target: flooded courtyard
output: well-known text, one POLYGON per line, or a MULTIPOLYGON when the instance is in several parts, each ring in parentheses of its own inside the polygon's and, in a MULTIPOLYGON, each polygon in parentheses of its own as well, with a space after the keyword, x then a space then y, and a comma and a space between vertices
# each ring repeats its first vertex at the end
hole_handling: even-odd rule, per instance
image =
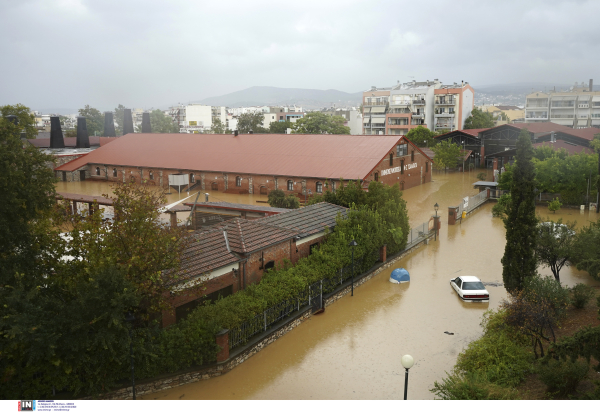
MULTIPOLYGON (((502 282, 502 268, 500 260, 504 252, 505 230, 501 220, 491 216, 492 203, 487 203, 470 215, 459 225, 447 226, 447 208, 458 204, 463 197, 478 193, 472 187, 477 172, 433 175, 434 182, 404 191, 412 227, 427 220, 434 214, 433 205, 438 202, 442 225, 438 240, 419 247, 385 271, 354 290, 354 297, 347 295, 328 307, 323 314, 314 316, 225 375, 147 395, 143 399, 401 399, 403 395, 404 371, 400 363, 401 355, 412 354, 416 364, 411 368, 408 389, 409 399, 433 399, 433 394, 429 392, 435 380, 441 380, 452 368, 460 351, 481 334, 480 318, 487 309, 495 309, 506 296, 504 287, 489 287, 490 303, 463 303, 449 285, 450 278, 460 275, 476 275, 485 282, 502 282), (411 283, 393 284, 388 281, 392 268, 405 267, 411 273, 411 283)), ((547 208, 537 207, 541 217, 577 221, 577 228, 597 218, 598 214, 563 208, 555 214, 548 214, 547 208)), ((57 183, 57 191, 98 195, 109 191, 108 184, 96 182, 57 183)), ((577 283, 597 284, 587 274, 566 266, 561 272, 562 283, 571 287, 577 283)), ((211 201, 223 201, 256 204, 256 200, 266 200, 266 196, 232 195, 209 191, 211 201)), ((187 193, 178 194, 173 192, 168 197, 169 203, 185 198, 187 193)), ((550 269, 542 267, 540 273, 551 276, 550 269)))

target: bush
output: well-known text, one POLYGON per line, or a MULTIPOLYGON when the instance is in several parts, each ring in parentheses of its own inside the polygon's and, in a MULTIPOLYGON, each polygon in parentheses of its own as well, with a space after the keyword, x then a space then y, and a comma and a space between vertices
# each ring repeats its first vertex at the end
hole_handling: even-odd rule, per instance
POLYGON ((487 311, 482 322, 484 334, 481 338, 470 343, 466 349, 459 354, 455 368, 455 372, 462 374, 473 372, 484 374, 489 382, 502 386, 515 386, 523 380, 530 367, 532 357, 526 346, 527 340, 513 328, 505 325, 506 312, 501 311, 496 313, 487 311))
POLYGON ((580 283, 579 283, 571 289, 572 303, 575 308, 581 309, 585 307, 590 300, 594 297, 595 291, 593 287, 580 283))
POLYGON ((429 390, 442 400, 515 400, 520 399, 517 391, 513 388, 508 388, 500 386, 490 382, 485 374, 481 374, 469 372, 465 374, 456 374, 451 375, 447 374, 447 378, 443 379, 442 383, 434 382, 434 388, 429 390))
POLYGON ((548 203, 548 206, 549 210, 555 213, 558 209, 559 210, 562 205, 558 198, 554 198, 551 202, 548 203))
POLYGON ((561 395, 565 395, 574 391, 580 382, 587 374, 590 366, 585 362, 579 361, 574 362, 570 361, 558 361, 553 359, 546 362, 540 363, 536 369, 540 381, 546 385, 548 392, 556 392, 561 395))
POLYGON ((569 289, 561 287, 560 283, 550 277, 535 276, 525 280, 524 285, 524 297, 533 303, 547 303, 553 310, 557 320, 559 320, 566 315, 566 310, 570 302, 569 289))
POLYGON ((477 174, 477 179, 479 179, 479 181, 485 181, 487 177, 487 173, 485 172, 481 172, 477 174))

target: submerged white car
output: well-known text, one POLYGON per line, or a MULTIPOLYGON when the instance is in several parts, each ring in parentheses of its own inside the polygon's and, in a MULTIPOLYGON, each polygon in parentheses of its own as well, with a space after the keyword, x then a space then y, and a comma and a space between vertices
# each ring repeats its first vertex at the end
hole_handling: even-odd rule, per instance
POLYGON ((470 302, 489 302, 489 293, 479 278, 472 276, 460 276, 450 280, 450 284, 462 300, 470 302))

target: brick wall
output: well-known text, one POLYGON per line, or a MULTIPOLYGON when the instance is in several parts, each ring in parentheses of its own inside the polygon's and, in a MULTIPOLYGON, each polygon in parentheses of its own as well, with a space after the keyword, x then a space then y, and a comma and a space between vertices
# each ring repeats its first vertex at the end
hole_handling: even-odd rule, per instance
POLYGON ((386 157, 372 171, 366 180, 377 180, 387 185, 393 185, 398 182, 402 191, 425 183, 431 182, 432 170, 431 160, 410 143, 403 139, 399 144, 408 143, 408 154, 400 157, 396 156, 396 148, 390 151, 386 157), (392 164, 390 164, 389 154, 392 154, 392 164), (390 173, 384 175, 384 171, 390 173))
POLYGON ((253 283, 259 282, 264 274, 264 269, 261 269, 268 261, 275 261, 275 267, 282 264, 285 258, 286 259, 292 260, 293 256, 291 254, 291 247, 292 241, 288 241, 275 245, 261 251, 250 254, 250 255, 246 263, 245 272, 245 280, 244 284, 247 286, 253 283), (262 257, 263 261, 260 260, 262 257))

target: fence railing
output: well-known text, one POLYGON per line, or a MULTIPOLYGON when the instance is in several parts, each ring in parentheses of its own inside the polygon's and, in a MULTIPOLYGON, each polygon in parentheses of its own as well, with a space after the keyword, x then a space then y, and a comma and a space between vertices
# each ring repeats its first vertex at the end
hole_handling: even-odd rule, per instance
MULTIPOLYGON (((308 306, 314 306, 315 302, 319 305, 323 305, 322 295, 333 292, 351 278, 354 269, 354 276, 357 277, 369 271, 380 258, 379 250, 375 250, 355 259, 353 263, 340 269, 339 273, 329 278, 322 279, 308 286, 293 298, 287 299, 268 308, 261 313, 237 326, 230 328, 229 333, 229 348, 231 349, 245 344, 254 336, 267 331, 275 324, 293 315, 308 306)), ((429 235, 428 222, 425 222, 410 230, 408 237, 407 244, 404 250, 408 250, 416 244, 422 241, 429 235)))

